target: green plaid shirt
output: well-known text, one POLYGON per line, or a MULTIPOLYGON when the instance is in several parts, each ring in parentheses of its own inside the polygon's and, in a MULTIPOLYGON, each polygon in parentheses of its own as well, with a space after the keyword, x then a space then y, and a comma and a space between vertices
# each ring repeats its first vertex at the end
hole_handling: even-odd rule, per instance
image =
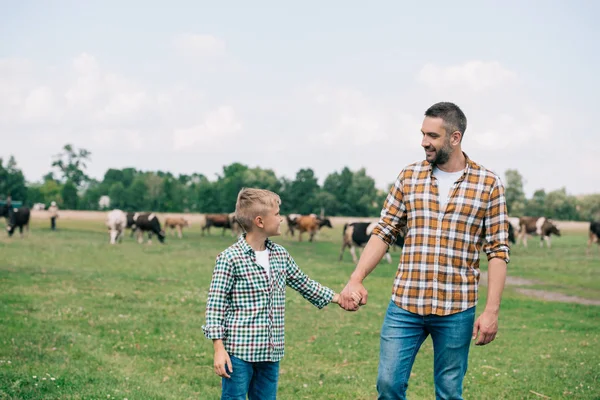
POLYGON ((267 239, 265 243, 269 251, 269 261, 271 269, 271 280, 263 267, 256 263, 255 253, 245 239, 245 233, 237 242, 218 255, 209 291, 206 309, 206 323, 202 328, 206 337, 210 339, 222 339, 227 353, 249 362, 280 361, 284 354, 284 325, 286 284, 297 291, 307 300, 320 309, 326 306, 332 299, 334 294, 332 290, 312 280, 301 271, 287 250, 267 239))

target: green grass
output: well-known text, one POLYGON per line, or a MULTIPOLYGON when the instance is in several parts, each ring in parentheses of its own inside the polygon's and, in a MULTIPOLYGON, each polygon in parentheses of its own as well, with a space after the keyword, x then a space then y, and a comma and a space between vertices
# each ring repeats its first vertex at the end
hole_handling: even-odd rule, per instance
MULTIPOLYGON (((219 399, 221 381, 212 371, 212 343, 201 335, 205 304, 215 256, 234 240, 229 236, 222 237, 216 229, 211 237, 200 237, 198 226, 186 231, 183 241, 169 237, 167 245, 139 245, 127 236, 120 246, 110 246, 102 222, 59 221, 59 232, 50 232, 46 223, 35 222, 29 239, 0 237, 0 399, 143 399, 219 399)), ((472 347, 465 385, 465 399, 542 399, 535 392, 552 398, 600 399, 600 307, 545 302, 525 297, 507 286, 503 300, 498 339, 487 347, 472 347)), ((319 311, 288 288, 286 319, 286 355, 281 363, 279 399, 375 399, 380 327, 388 303, 396 267, 383 262, 366 281, 370 302, 357 313, 346 313, 333 304, 319 311)), ((600 300, 600 255, 585 257, 586 236, 574 234, 554 240, 552 249, 539 249, 532 240, 528 249, 514 248, 508 274, 538 280, 538 287, 600 300)), ((340 246, 341 228, 323 230, 316 243, 300 243, 281 237, 274 239, 288 248, 302 269, 315 279, 339 291, 344 285, 354 267, 347 252, 342 263, 337 262, 340 246)), ((434 399, 432 371, 433 355, 431 340, 427 340, 416 359, 409 388, 410 399, 434 399)), ((486 292, 482 287, 480 305, 484 304, 486 292)))

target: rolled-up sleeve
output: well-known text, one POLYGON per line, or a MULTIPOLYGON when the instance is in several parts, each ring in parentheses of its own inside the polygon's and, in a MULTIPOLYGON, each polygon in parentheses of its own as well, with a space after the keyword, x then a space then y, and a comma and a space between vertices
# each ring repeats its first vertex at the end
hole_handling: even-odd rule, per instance
POLYGON ((298 292, 307 300, 315 306, 320 309, 324 307, 331 302, 334 294, 333 290, 311 279, 302 271, 300 269, 292 257, 288 253, 287 257, 286 276, 286 284, 298 292))
POLYGON ((404 191, 404 170, 399 175, 387 196, 380 214, 380 219, 372 234, 378 237, 390 247, 395 242, 400 232, 402 227, 406 225, 406 208, 403 201, 404 191))
POLYGON ((215 267, 211 283, 209 290, 205 316, 207 321, 202 327, 205 336, 209 339, 223 339, 225 334, 224 329, 224 323, 225 313, 229 305, 228 295, 231 291, 234 282, 233 275, 233 266, 230 260, 222 253, 217 258, 215 267))
POLYGON ((485 217, 486 241, 484 248, 488 261, 494 258, 501 258, 508 264, 510 261, 510 248, 508 244, 508 226, 509 222, 508 217, 504 187, 500 179, 498 177, 495 184, 492 188, 485 217))

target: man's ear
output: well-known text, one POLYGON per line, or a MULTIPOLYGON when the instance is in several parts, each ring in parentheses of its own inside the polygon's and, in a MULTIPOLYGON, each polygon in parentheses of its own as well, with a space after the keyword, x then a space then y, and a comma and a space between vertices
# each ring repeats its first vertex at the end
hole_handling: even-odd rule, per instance
POLYGON ((457 145, 461 142, 462 138, 462 133, 459 131, 455 131, 451 133, 450 140, 452 145, 457 145))

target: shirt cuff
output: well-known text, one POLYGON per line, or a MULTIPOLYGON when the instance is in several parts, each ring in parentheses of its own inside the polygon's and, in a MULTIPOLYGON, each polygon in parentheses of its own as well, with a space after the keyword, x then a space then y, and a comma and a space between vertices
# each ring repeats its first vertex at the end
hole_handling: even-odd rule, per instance
POLYGON ((218 339, 223 339, 224 337, 224 330, 222 326, 216 325, 203 325, 202 329, 206 338, 215 340, 218 339))
POLYGON ((376 226, 372 232, 372 236, 376 236, 380 238, 382 241, 388 245, 388 247, 392 245, 394 240, 393 236, 390 232, 385 232, 380 226, 376 226))
POLYGON ((493 251, 489 253, 487 253, 487 258, 489 262, 492 258, 498 258, 503 259, 506 263, 507 265, 510 261, 509 252, 500 250, 501 251, 493 251))
POLYGON ((330 288, 324 287, 325 292, 324 294, 318 302, 314 303, 315 306, 319 309, 321 309, 328 305, 332 300, 334 295, 334 291, 330 288))

